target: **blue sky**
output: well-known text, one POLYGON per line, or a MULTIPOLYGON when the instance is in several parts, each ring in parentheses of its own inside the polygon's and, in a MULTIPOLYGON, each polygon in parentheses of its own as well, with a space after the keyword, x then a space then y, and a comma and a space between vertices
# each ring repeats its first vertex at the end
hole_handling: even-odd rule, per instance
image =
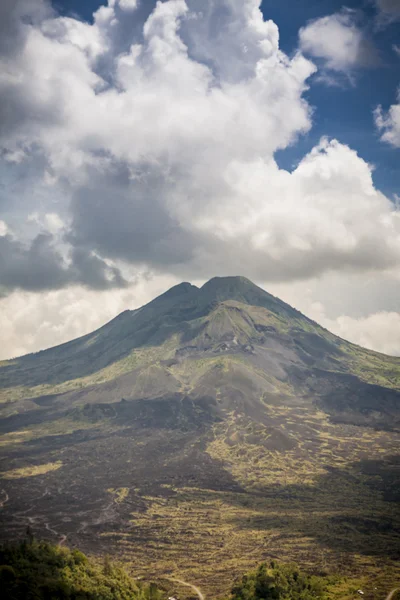
MULTIPOLYGON (((381 142, 372 117, 373 110, 380 104, 385 108, 393 104, 399 83, 400 65, 400 56, 394 52, 393 46, 400 43, 400 23, 395 21, 382 28, 375 27, 376 10, 372 0, 350 0, 344 3, 336 0, 265 0, 261 6, 265 19, 272 19, 279 27, 281 49, 290 56, 298 49, 298 32, 308 21, 338 12, 345 6, 358 12, 362 27, 373 42, 379 56, 380 64, 373 67, 356 69, 353 75, 355 81, 351 83, 344 78, 340 78, 341 85, 331 87, 312 79, 310 89, 305 95, 314 109, 313 126, 310 132, 300 137, 295 145, 275 154, 281 168, 291 169, 318 141, 322 136, 333 137, 357 150, 360 155, 375 167, 374 176, 375 185, 383 192, 391 197, 395 194, 400 195, 400 150, 381 142)), ((78 15, 80 18, 91 21, 93 12, 100 6, 98 0, 59 0, 54 4, 65 15, 78 15)))
MULTIPOLYGON (((400 43, 400 29, 398 21, 378 31, 374 30, 373 19, 376 13, 372 5, 367 2, 352 1, 345 2, 344 6, 362 11, 364 16, 363 23, 378 50, 382 64, 374 68, 356 70, 354 85, 344 83, 342 87, 328 87, 322 84, 313 84, 306 95, 315 110, 312 129, 305 139, 299 141, 297 147, 284 152, 280 158, 282 166, 288 167, 314 145, 321 135, 334 137, 356 149, 364 159, 375 165, 374 181, 379 188, 387 194, 400 192, 400 151, 386 146, 380 140, 370 114, 379 103, 386 107, 392 104, 396 96, 400 70, 400 58, 393 50, 393 45, 400 43)), ((284 51, 290 53, 296 50, 298 42, 298 30, 306 21, 337 12, 342 8, 344 3, 330 0, 306 1, 282 0, 278 2, 271 1, 263 3, 264 14, 269 16, 279 25, 281 46, 284 51)))

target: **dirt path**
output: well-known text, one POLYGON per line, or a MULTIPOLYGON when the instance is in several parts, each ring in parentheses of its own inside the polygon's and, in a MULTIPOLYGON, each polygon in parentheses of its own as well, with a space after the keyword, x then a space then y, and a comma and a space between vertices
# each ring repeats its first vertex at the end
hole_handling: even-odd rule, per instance
POLYGON ((199 600, 205 600, 205 596, 204 595, 198 587, 193 584, 184 581, 178 578, 168 577, 164 577, 170 581, 171 581, 179 583, 184 586, 191 588, 195 593, 198 596, 199 600))
POLYGON ((392 599, 394 595, 400 588, 394 588, 394 589, 390 591, 390 592, 387 596, 385 600, 392 600, 392 599))
POLYGON ((85 533, 88 526, 89 526, 89 522, 85 521, 83 521, 79 527, 77 531, 78 536, 81 533, 85 533))
POLYGON ((57 537, 59 538, 59 540, 57 544, 58 546, 62 546, 66 541, 67 539, 67 535, 63 534, 61 534, 54 529, 50 527, 50 525, 47 521, 45 524, 45 529, 52 533, 57 537))
POLYGON ((9 497, 6 491, 3 488, 2 492, 5 496, 5 498, 1 501, 0 502, 0 508, 3 508, 8 501, 9 499, 9 497))

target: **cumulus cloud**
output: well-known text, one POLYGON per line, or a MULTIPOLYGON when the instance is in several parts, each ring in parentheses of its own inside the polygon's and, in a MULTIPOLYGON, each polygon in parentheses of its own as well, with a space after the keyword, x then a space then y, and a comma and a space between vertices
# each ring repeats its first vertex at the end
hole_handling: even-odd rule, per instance
MULTIPOLYGON (((292 280, 318 275, 330 270, 380 270, 393 267, 399 261, 399 215, 389 200, 374 189, 369 165, 360 159, 355 152, 335 141, 322 140, 300 163, 291 174, 278 168, 274 162, 266 163, 260 159, 251 163, 236 163, 226 175, 230 186, 229 195, 217 205, 210 207, 206 215, 192 213, 192 227, 209 239, 203 250, 216 269, 249 268, 255 278, 273 280, 292 280), (228 266, 227 246, 233 266, 228 266), (212 227, 212 237, 208 234, 212 227)), ((197 268, 208 261, 199 249, 197 268)))
MULTIPOLYGON (((275 150, 285 147, 310 128, 310 109, 302 97, 308 77, 315 67, 300 55, 290 59, 279 50, 277 25, 264 20, 256 1, 233 2, 204 10, 203 3, 170 0, 156 3, 148 15, 132 4, 128 8, 137 18, 128 43, 126 19, 120 11, 128 9, 127 3, 113 2, 95 12, 94 25, 46 13, 44 2, 34 6, 36 18, 28 23, 20 20, 21 42, 18 54, 2 56, 4 76, 0 82, 2 97, 6 98, 7 113, 1 120, 1 143, 5 161, 19 163, 29 162, 36 153, 43 162, 40 187, 50 179, 53 189, 59 183, 72 199, 68 209, 72 225, 62 240, 71 246, 72 257, 95 252, 103 257, 175 272, 195 255, 207 254, 206 244, 220 244, 220 240, 191 222, 190 214, 209 212, 232 192, 225 176, 237 164, 250 164, 261 156, 272 157, 275 150), (218 16, 221 30, 215 31, 214 22, 218 16)), ((70 281, 48 246, 48 258, 55 287, 70 281)))
POLYGON ((323 139, 291 172, 278 168, 274 153, 291 145, 312 127, 312 110, 303 96, 316 67, 302 52, 322 58, 332 71, 344 71, 367 59, 367 49, 351 12, 314 21, 300 31, 301 50, 289 58, 280 49, 277 25, 262 16, 259 0, 167 0, 161 3, 111 0, 95 12, 92 24, 58 15, 45 0, 4 2, 7 25, 0 46, 0 170, 8 177, 0 202, 13 235, 3 228, 0 242, 0 282, 2 294, 16 295, 16 288, 39 292, 79 285, 96 290, 122 288, 143 271, 176 279, 205 279, 215 274, 243 274, 258 280, 279 282, 305 279, 333 271, 374 272, 396 268, 400 261, 400 227, 396 207, 373 187, 371 167, 351 149, 335 140, 323 139), (320 43, 315 34, 323 33, 320 43))
POLYGON ((73 249, 70 261, 65 261, 61 253, 55 248, 53 235, 48 232, 39 234, 26 246, 5 231, 3 227, 4 234, 0 236, 0 297, 15 289, 23 289, 35 291, 60 288, 77 283, 99 290, 114 287, 125 287, 127 283, 117 267, 108 265, 104 260, 85 249, 77 247, 73 249))
POLYGON ((391 105, 386 113, 382 108, 382 106, 379 106, 375 109, 374 114, 375 123, 377 127, 382 133, 381 140, 390 144, 396 148, 400 148, 400 87, 398 93, 398 103, 391 105))
POLYGON ((118 0, 117 5, 123 10, 129 11, 137 8, 137 0, 118 0))
POLYGON ((299 41, 301 50, 305 53, 322 62, 323 70, 318 76, 318 80, 328 85, 341 85, 340 81, 333 73, 345 74, 349 78, 356 67, 369 67, 379 65, 379 55, 372 42, 367 37, 365 33, 358 23, 358 12, 343 8, 340 12, 310 21, 306 26, 301 28, 299 32, 299 41))

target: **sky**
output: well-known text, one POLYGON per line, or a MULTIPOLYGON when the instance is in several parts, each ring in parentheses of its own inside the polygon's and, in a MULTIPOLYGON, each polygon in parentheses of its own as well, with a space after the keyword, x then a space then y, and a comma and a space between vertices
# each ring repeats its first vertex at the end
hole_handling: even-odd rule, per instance
POLYGON ((245 275, 342 337, 369 348, 400 356, 400 0, 279 0, 109 0, 102 3, 94 0, 1 0, 0 17, 0 360, 50 347, 89 332, 127 308, 134 309, 183 279, 199 285, 215 275, 245 275))

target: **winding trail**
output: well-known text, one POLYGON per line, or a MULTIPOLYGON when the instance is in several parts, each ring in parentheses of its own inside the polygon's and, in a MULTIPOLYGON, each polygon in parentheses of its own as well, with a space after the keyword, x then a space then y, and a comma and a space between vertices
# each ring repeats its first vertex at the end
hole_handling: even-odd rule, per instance
POLYGON ((385 600, 392 600, 393 597, 396 592, 400 590, 400 588, 395 588, 391 590, 387 596, 385 600))
POLYGON ((89 525, 90 524, 86 521, 82 521, 82 522, 77 531, 77 534, 84 533, 86 532, 86 530, 89 525))
POLYGON ((59 537, 59 535, 57 531, 50 527, 50 526, 49 522, 46 522, 45 525, 45 529, 56 536, 57 537, 59 537))
MULTIPOLYGON (((180 583, 180 584, 190 588, 193 590, 200 600, 205 600, 205 596, 204 595, 199 588, 195 585, 185 581, 178 578, 170 577, 164 577, 164 578, 174 582, 180 583)), ((390 597, 389 599, 386 600, 390 600, 390 597)))
POLYGON ((3 508, 5 504, 9 501, 10 497, 7 493, 6 490, 1 490, 4 495, 5 493, 5 497, 4 500, 0 500, 0 508, 3 508))
POLYGON ((45 529, 52 533, 57 537, 59 538, 59 541, 57 543, 58 546, 62 546, 66 541, 67 539, 67 535, 63 534, 61 534, 57 531, 55 529, 51 528, 49 522, 46 522, 45 525, 45 529))
POLYGON ((3 488, 2 492, 5 496, 4 500, 0 501, 0 508, 3 508, 8 501, 9 500, 9 496, 5 490, 3 488))

